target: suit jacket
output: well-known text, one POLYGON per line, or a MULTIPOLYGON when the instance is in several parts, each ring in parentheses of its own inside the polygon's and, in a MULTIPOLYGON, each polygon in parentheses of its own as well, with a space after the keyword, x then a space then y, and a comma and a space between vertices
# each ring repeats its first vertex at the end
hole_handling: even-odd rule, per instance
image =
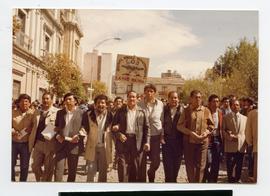
POLYGON ((258 151, 257 147, 258 139, 258 110, 256 109, 253 110, 248 113, 248 115, 246 124, 246 128, 245 132, 246 140, 248 144, 253 146, 253 152, 257 152, 258 151))
MULTIPOLYGON (((207 130, 211 130, 214 128, 214 124, 213 119, 211 113, 209 109, 203 106, 198 107, 196 110, 192 110, 190 106, 184 109, 183 115, 181 115, 178 122, 177 127, 182 133, 186 134, 189 138, 189 142, 192 143, 198 143, 195 141, 190 137, 189 136, 190 132, 194 132, 200 135, 206 131, 207 130)), ((202 142, 204 143, 208 143, 208 138, 204 138, 206 139, 202 142)))
MULTIPOLYGON (((34 118, 34 111, 30 109, 24 114, 18 109, 12 111, 12 128, 19 132, 26 128, 31 128, 31 132, 33 130, 34 118)), ((29 135, 31 134, 26 134, 25 136, 20 139, 15 138, 17 137, 12 137, 12 141, 17 142, 28 142, 29 140, 29 135)))
POLYGON ((245 130, 247 117, 239 113, 240 117, 239 116, 240 122, 240 126, 238 130, 237 129, 236 121, 235 120, 234 115, 236 115, 232 112, 224 116, 223 121, 223 125, 224 151, 227 152, 235 152, 239 151, 240 152, 244 152, 245 150, 246 145, 245 144, 245 130), (229 141, 229 136, 228 131, 230 131, 238 137, 237 141, 229 141))
MULTIPOLYGON (((40 115, 40 111, 38 110, 36 110, 34 118, 34 125, 31 133, 29 137, 29 151, 31 152, 34 146, 36 138, 38 124, 39 124, 40 115)), ((58 109, 52 106, 52 107, 49 108, 48 113, 45 119, 45 125, 48 125, 49 123, 54 125, 55 124, 56 114, 58 110, 58 109)), ((55 142, 55 138, 52 138, 48 143, 50 148, 54 148, 55 142)))
POLYGON ((177 123, 179 119, 183 112, 183 108, 179 105, 176 109, 176 112, 173 118, 171 116, 171 110, 169 106, 170 105, 166 105, 165 107, 164 105, 164 115, 163 126, 165 139, 167 137, 171 137, 176 138, 182 141, 180 142, 182 143, 183 134, 177 128, 177 123))
MULTIPOLYGON (((136 109, 135 120, 136 118, 135 127, 136 141, 136 145, 138 152, 139 152, 143 151, 143 147, 146 143, 150 144, 150 130, 148 118, 146 116, 144 111, 141 107, 137 106, 136 109)), ((119 133, 126 135, 127 125, 127 113, 128 111, 127 106, 123 106, 122 108, 118 110, 114 118, 113 122, 113 126, 115 125, 119 125, 119 130, 115 133, 116 139, 116 150, 119 152, 123 152, 125 147, 119 138, 121 134, 119 133)))
MULTIPOLYGON (((65 141, 62 143, 61 143, 56 140, 56 152, 60 152, 62 150, 66 150, 70 151, 73 154, 78 154, 81 152, 83 145, 83 143, 82 138, 79 142, 74 144, 67 141, 65 141)), ((73 137, 75 135, 79 134, 82 124, 82 118, 83 112, 81 109, 77 108, 74 113, 72 119, 71 117, 72 128, 72 132, 69 133, 69 137, 73 137)), ((57 111, 55 123, 55 129, 59 135, 64 136, 64 134, 63 132, 66 125, 66 121, 65 118, 67 113, 66 109, 62 109, 62 110, 57 111)))
MULTIPOLYGON (((216 131, 218 132, 222 143, 223 140, 223 131, 222 133, 223 125, 223 114, 222 110, 219 109, 217 110, 218 114, 218 126, 216 131)), ((212 142, 212 136, 211 138, 212 134, 210 137, 210 141, 208 142, 212 142)), ((214 118, 213 121, 214 123, 214 118)))
MULTIPOLYGON (((85 151, 85 159, 90 161, 94 161, 95 159, 95 150, 98 140, 98 126, 94 109, 88 111, 83 114, 82 126, 81 130, 87 132, 87 139, 85 151)), ((112 137, 110 128, 111 128, 112 119, 112 115, 111 113, 107 111, 104 127, 104 132, 102 137, 103 143, 104 141, 106 156, 107 164, 111 163, 112 161, 112 137)))

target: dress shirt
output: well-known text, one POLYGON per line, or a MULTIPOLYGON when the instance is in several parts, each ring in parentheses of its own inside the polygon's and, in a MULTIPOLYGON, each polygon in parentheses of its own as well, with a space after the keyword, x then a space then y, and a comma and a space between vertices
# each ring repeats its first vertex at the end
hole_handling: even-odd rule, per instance
POLYGON ((135 134, 135 127, 136 117, 135 119, 136 115, 136 110, 135 108, 131 110, 131 109, 128 108, 127 111, 128 109, 127 116, 127 128, 126 133, 131 134, 135 134))

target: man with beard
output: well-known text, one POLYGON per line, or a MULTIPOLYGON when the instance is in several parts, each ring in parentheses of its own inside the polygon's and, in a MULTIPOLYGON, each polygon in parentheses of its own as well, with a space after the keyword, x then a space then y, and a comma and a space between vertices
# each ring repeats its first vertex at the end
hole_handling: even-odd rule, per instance
POLYGON ((107 182, 107 169, 109 164, 111 160, 112 152, 112 144, 111 133, 110 129, 112 120, 112 115, 107 109, 107 102, 108 98, 104 95, 97 95, 94 100, 94 108, 88 112, 84 113, 82 123, 82 127, 81 131, 87 132, 87 139, 85 151, 85 158, 87 162, 88 171, 87 174, 87 182, 93 182, 97 171, 99 172, 98 178, 98 182, 107 182))

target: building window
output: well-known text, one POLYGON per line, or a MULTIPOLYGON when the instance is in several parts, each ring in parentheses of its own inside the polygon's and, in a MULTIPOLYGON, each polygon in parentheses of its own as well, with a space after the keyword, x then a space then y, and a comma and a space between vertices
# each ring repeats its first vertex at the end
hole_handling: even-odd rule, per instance
POLYGON ((127 87, 126 92, 127 90, 127 94, 128 92, 133 90, 133 84, 128 84, 127 87))
POLYGON ((162 92, 166 92, 167 90, 167 86, 162 86, 162 92))
POLYGON ((44 43, 45 49, 45 51, 48 52, 50 51, 50 37, 47 35, 45 35, 45 41, 44 39, 45 45, 44 43))
POLYGON ((75 40, 75 55, 74 60, 77 65, 78 63, 78 54, 79 46, 77 42, 75 40))
POLYGON ((21 82, 16 80, 13 80, 13 96, 12 94, 13 98, 13 99, 17 99, 19 97, 21 89, 21 82))
POLYGON ((39 88, 39 97, 38 95, 39 99, 38 99, 41 103, 42 99, 42 95, 45 93, 45 89, 41 88, 39 88))
POLYGON ((18 11, 18 17, 20 24, 20 28, 22 32, 25 32, 25 27, 26 19, 26 15, 20 8, 18 11))
POLYGON ((61 39, 62 38, 58 37, 58 50, 57 48, 59 55, 61 52, 61 39))

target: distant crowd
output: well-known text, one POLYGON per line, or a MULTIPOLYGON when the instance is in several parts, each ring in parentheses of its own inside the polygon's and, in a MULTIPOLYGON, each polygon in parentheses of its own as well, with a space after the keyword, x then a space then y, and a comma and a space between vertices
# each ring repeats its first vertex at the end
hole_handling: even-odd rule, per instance
POLYGON ((116 97, 113 102, 104 94, 96 95, 93 104, 81 101, 71 92, 65 94, 62 103, 53 103, 53 95, 48 92, 43 93, 41 104, 37 101, 31 102, 31 96, 22 93, 12 105, 12 181, 15 181, 15 168, 19 160, 20 170, 19 181, 27 181, 30 159, 32 155, 32 162, 31 167, 37 181, 52 181, 61 182, 67 168, 67 181, 72 182, 76 181, 79 156, 84 156, 87 179, 87 182, 107 182, 108 170, 117 169, 119 182, 155 182, 156 172, 161 162, 161 153, 165 177, 164 182, 176 182, 182 160, 184 160, 188 182, 193 183, 217 183, 221 160, 225 157, 228 183, 241 183, 241 178, 244 156, 248 157, 248 172, 250 182, 257 182, 257 150, 258 116, 257 103, 249 97, 239 99, 232 95, 221 98, 214 94, 208 96, 208 105, 203 105, 202 94, 199 90, 193 90, 190 94, 189 101, 185 104, 181 103, 177 92, 173 91, 168 93, 168 98, 161 100, 157 99, 157 90, 153 84, 147 84, 144 88, 144 95, 139 95, 134 91, 128 91, 126 101, 121 97, 116 97), (150 163, 149 168, 146 163, 150 163))

